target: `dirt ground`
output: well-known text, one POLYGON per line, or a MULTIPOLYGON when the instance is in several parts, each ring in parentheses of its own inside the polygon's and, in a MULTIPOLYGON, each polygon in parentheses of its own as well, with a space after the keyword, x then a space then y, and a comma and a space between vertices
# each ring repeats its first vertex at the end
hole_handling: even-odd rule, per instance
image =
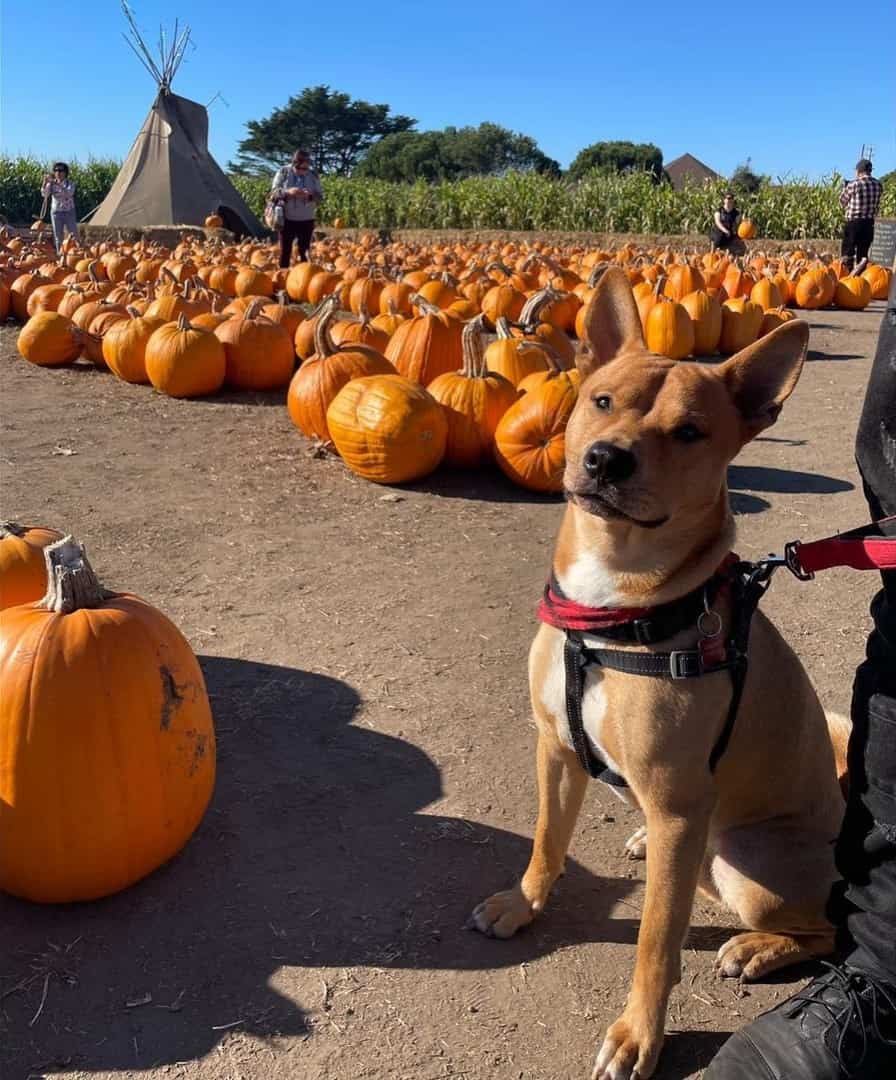
MULTIPOLYGON (((101 902, 46 909, 0 896, 0 1074, 4 1080, 130 1076, 200 1080, 437 1080, 562 1080, 587 1076, 603 1030, 622 1007, 632 967, 645 868, 624 858, 623 843, 639 822, 608 790, 593 784, 573 843, 569 868, 544 916, 512 942, 491 941, 462 927, 476 901, 511 882, 525 865, 534 823, 533 735, 524 664, 563 503, 525 494, 496 474, 439 473, 410 489, 384 489, 355 478, 334 458, 317 458, 290 423, 281 394, 220 396, 207 402, 177 402, 85 367, 59 371, 35 369, 18 358, 10 325, 0 354, 2 516, 68 529, 82 540, 107 586, 141 594, 175 620, 200 656, 216 716, 220 766, 213 804, 184 853, 137 886, 101 902)), ((859 313, 821 311, 813 316, 810 361, 777 426, 746 449, 729 474, 741 554, 752 556, 866 521, 851 448, 884 304, 859 313)), ((669 1036, 657 1076, 665 1080, 697 1078, 728 1033, 787 992, 801 973, 744 988, 716 977, 712 957, 731 931, 730 917, 698 898, 668 1021, 669 1036)), ((847 711, 852 672, 862 653, 873 576, 833 570, 811 584, 780 574, 764 604, 802 656, 827 706, 847 711)))

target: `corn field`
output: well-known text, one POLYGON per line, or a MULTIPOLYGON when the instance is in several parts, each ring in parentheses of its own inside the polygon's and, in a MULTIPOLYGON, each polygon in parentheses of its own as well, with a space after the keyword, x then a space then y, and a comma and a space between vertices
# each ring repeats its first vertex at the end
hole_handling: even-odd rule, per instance
MULTIPOLYGON (((339 218, 345 227, 390 228, 549 230, 679 235, 707 233, 727 181, 677 191, 667 184, 655 185, 647 174, 592 174, 575 184, 530 173, 510 173, 500 177, 479 177, 430 185, 422 181, 410 185, 373 180, 335 177, 323 177, 324 200, 318 220, 327 224, 339 218)), ((755 194, 738 198, 742 213, 756 222, 757 236, 775 239, 836 238, 842 232, 843 216, 838 199, 842 178, 835 173, 821 182, 793 179, 778 185, 764 183, 755 194)), ((38 215, 41 202, 38 186, 48 164, 34 159, 0 156, 0 213, 12 224, 26 224, 38 215)), ((78 186, 78 210, 81 217, 101 201, 117 173, 118 163, 110 160, 90 160, 83 164, 71 161, 72 175, 78 186)), ((231 179, 254 211, 261 216, 270 181, 236 176, 231 179)), ((896 182, 888 181, 879 213, 896 217, 896 182)))

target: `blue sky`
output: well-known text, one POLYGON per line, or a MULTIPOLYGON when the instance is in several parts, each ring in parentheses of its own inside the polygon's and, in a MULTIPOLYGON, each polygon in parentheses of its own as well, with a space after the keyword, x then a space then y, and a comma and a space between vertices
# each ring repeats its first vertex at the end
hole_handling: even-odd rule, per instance
MULTIPOLYGON (((177 16, 192 25, 195 44, 173 85, 178 93, 206 103, 219 91, 228 102, 210 106, 210 149, 223 166, 234 155, 247 120, 261 118, 306 86, 322 83, 416 118, 420 129, 493 121, 534 136, 544 151, 567 166, 580 147, 605 138, 655 142, 668 160, 688 151, 725 175, 749 155, 755 170, 776 176, 850 172, 863 143, 873 144, 876 174, 896 169, 896 3, 877 3, 853 26, 849 6, 831 1, 757 8, 696 2, 557 5, 519 0, 511 5, 456 0, 449 7, 416 2, 255 4, 225 0, 132 0, 138 23, 150 41, 177 16)), ((2 75, 0 79, 0 144, 5 152, 64 158, 126 154, 155 93, 152 81, 120 37, 125 24, 116 0, 53 1, 49 7, 23 0, 2 0, 2 75)))

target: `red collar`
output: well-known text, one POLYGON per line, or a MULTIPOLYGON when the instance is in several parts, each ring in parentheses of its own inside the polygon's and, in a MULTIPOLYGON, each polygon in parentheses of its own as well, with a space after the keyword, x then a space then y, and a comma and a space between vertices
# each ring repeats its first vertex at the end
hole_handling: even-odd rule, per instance
MULTIPOLYGON (((538 618, 545 623, 559 629, 583 632, 601 631, 630 624, 634 625, 649 620, 662 623, 666 627, 678 621, 678 615, 689 621, 692 609, 700 615, 707 589, 713 598, 730 578, 730 570, 740 561, 736 553, 729 553, 711 578, 686 595, 662 605, 638 607, 588 607, 565 597, 552 571, 538 607, 538 618)), ((640 640, 642 635, 635 635, 635 640, 640 640)))

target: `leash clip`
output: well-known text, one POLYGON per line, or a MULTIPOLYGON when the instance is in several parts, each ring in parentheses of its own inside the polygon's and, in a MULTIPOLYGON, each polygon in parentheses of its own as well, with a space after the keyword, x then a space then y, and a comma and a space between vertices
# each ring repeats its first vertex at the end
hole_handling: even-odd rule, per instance
POLYGON ((813 580, 815 576, 814 572, 804 570, 799 560, 798 549, 800 545, 800 540, 788 542, 785 546, 785 553, 783 559, 784 564, 799 581, 813 580))

